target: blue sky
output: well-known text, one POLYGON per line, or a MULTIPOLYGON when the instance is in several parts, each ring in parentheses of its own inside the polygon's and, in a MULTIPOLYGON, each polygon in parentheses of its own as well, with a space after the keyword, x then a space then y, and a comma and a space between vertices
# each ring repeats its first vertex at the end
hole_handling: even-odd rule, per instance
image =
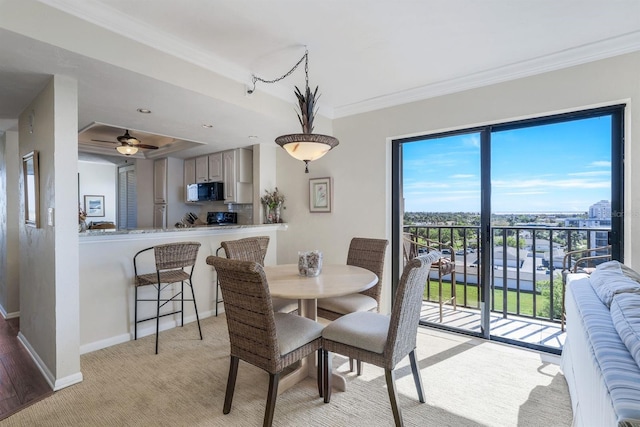
MULTIPOLYGON (((611 118, 606 116, 569 122, 492 133, 492 209, 494 213, 511 212, 584 212, 593 204, 601 200, 610 200, 611 164, 611 118)), ((403 144, 405 212, 480 212, 480 143, 479 134, 466 134, 403 144)))

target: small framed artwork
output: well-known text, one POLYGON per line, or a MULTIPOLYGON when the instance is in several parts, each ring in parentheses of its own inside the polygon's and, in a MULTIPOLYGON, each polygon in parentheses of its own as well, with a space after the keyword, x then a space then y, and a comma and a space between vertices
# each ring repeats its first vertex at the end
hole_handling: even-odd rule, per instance
POLYGON ((104 196, 100 195, 84 195, 84 203, 85 211, 88 217, 105 217, 104 196))
POLYGON ((24 195, 25 225, 37 228, 39 227, 39 174, 38 151, 33 151, 23 156, 23 175, 24 195))
POLYGON ((331 212, 332 206, 332 181, 330 177, 325 177, 323 178, 314 178, 309 180, 309 206, 310 212, 331 212))

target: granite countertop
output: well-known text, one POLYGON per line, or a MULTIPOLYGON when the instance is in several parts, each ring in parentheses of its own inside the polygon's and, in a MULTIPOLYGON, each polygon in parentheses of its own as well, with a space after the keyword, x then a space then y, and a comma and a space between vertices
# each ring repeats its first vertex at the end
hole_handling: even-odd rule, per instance
POLYGON ((212 231, 212 232, 225 230, 242 229, 260 228, 277 226, 284 230, 288 228, 287 223, 280 223, 278 224, 257 224, 241 225, 237 224, 231 225, 204 225, 189 227, 173 227, 164 229, 150 228, 145 228, 125 230, 117 229, 108 229, 88 230, 83 232, 79 232, 79 237, 89 236, 93 236, 110 235, 108 236, 119 235, 146 234, 155 233, 188 232, 192 231, 207 232, 212 231))

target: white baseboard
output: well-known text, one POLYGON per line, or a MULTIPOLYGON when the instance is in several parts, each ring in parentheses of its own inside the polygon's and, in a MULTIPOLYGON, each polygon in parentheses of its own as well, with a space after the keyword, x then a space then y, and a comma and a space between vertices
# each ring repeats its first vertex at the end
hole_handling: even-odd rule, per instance
POLYGON ((20 312, 19 311, 15 312, 7 313, 4 307, 0 304, 0 314, 2 315, 4 319, 8 319, 17 318, 20 316, 20 312))
POLYGON ((61 378, 56 380, 53 389, 55 392, 66 387, 79 383, 83 381, 83 373, 79 372, 63 378, 61 378))
POLYGON ((55 377, 51 372, 46 365, 38 355, 24 335, 19 331, 17 338, 22 344, 25 348, 36 365, 45 378, 50 387, 55 390, 55 377))

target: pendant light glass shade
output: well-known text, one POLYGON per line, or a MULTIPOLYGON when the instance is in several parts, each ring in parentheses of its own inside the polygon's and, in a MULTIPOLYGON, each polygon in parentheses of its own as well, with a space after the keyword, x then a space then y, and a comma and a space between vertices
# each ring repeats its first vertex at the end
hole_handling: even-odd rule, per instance
POLYGON ((137 153, 138 149, 137 147, 126 145, 123 145, 116 147, 116 149, 120 154, 127 155, 132 155, 137 153))
POLYGON ((338 144, 338 140, 331 136, 316 134, 306 134, 294 134, 284 135, 275 139, 276 143, 287 151, 290 155, 298 160, 307 162, 316 160, 322 157, 334 147, 338 144))

